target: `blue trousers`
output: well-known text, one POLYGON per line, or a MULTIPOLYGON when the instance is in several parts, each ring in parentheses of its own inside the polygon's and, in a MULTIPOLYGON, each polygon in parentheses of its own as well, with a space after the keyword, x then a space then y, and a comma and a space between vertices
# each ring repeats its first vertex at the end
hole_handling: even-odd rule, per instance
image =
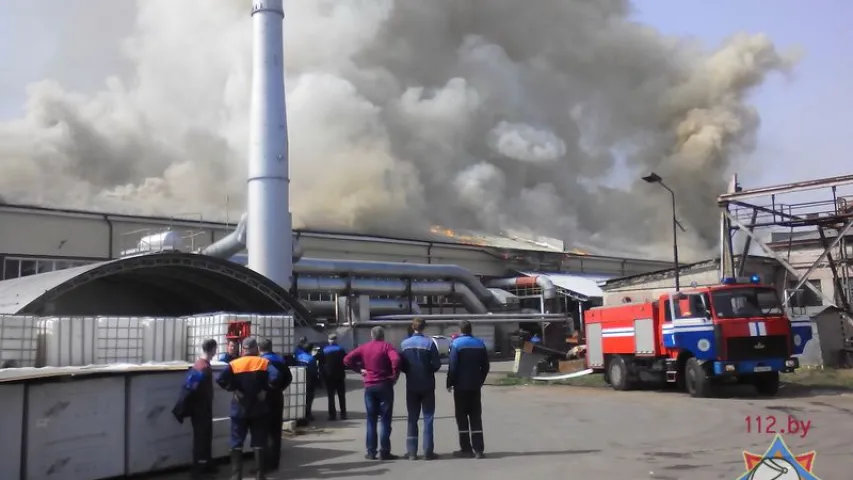
POLYGON ((377 451, 377 442, 379 445, 379 453, 388 454, 391 450, 391 443, 390 439, 392 428, 391 424, 393 415, 394 391, 392 383, 388 382, 378 385, 370 386, 365 388, 366 425, 366 449, 368 454, 375 455, 377 451), (381 433, 377 436, 377 424, 381 419, 381 433))
POLYGON ((243 418, 239 418, 231 417, 230 443, 231 449, 242 450, 247 434, 251 433, 251 447, 256 448, 261 448, 265 446, 267 442, 267 429, 268 417, 243 418))
POLYGON ((433 431, 435 411, 435 391, 421 392, 408 390, 406 394, 406 401, 408 414, 407 423, 407 438, 406 442, 407 452, 411 454, 416 454, 418 449, 418 437, 419 433, 418 422, 422 411, 423 413, 424 430, 423 435, 423 448, 425 454, 429 454, 434 453, 434 435, 433 431))

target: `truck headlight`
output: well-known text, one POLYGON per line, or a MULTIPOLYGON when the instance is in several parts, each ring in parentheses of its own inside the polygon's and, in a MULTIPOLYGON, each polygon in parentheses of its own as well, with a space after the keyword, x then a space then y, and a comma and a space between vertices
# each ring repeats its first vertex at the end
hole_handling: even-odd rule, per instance
POLYGON ((732 372, 736 371, 736 366, 731 364, 728 364, 724 366, 726 372, 732 372))
POLYGON ((792 359, 789 359, 785 361, 785 366, 788 368, 795 368, 797 363, 796 361, 792 359))

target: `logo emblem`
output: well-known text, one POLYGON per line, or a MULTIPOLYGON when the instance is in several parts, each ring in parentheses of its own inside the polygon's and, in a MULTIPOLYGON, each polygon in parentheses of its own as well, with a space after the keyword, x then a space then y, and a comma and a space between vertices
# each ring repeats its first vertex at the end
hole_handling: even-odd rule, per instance
POLYGON ((769 448, 763 455, 759 455, 744 451, 743 456, 747 472, 740 476, 735 480, 821 480, 812 472, 816 452, 812 451, 804 454, 794 455, 785 443, 781 435, 777 434, 769 448))
POLYGON ((764 349, 765 347, 765 345, 763 343, 759 342, 754 345, 754 349, 759 350, 764 349))

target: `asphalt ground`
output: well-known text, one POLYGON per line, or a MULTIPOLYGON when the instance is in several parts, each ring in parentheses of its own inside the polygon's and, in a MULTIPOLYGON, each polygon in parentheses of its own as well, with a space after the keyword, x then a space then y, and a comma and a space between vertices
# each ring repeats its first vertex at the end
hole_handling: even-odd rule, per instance
MULTIPOLYGON (((682 393, 647 391, 617 392, 603 388, 556 386, 485 386, 483 394, 484 425, 487 459, 451 459, 449 453, 458 448, 451 394, 438 389, 435 430, 436 452, 443 457, 436 461, 369 461, 364 459, 364 408, 362 392, 357 388, 357 378, 351 378, 354 388, 348 393, 349 421, 326 422, 326 395, 319 395, 314 405, 317 421, 305 433, 285 439, 281 470, 268 474, 269 479, 353 479, 368 477, 409 480, 455 478, 501 480, 565 478, 615 480, 663 479, 668 480, 737 480, 746 472, 743 450, 764 455, 775 437, 771 432, 758 432, 755 417, 761 417, 764 430, 775 419, 774 431, 787 430, 790 417, 800 430, 783 436, 794 455, 816 451, 813 473, 823 480, 852 479, 853 396, 824 393, 762 399, 740 391, 722 394, 724 398, 694 399, 682 393), (803 436, 803 422, 810 422, 807 434, 803 436), (750 432, 747 427, 747 417, 752 417, 750 432)), ((398 383, 392 435, 393 453, 403 454, 406 431, 404 381, 398 383)), ((159 476, 164 479, 186 478, 185 472, 159 476)), ((495 371, 507 371, 511 363, 495 364, 495 371)), ((221 478, 227 478, 227 466, 223 465, 221 478)), ((437 383, 442 386, 445 378, 441 373, 437 383)))

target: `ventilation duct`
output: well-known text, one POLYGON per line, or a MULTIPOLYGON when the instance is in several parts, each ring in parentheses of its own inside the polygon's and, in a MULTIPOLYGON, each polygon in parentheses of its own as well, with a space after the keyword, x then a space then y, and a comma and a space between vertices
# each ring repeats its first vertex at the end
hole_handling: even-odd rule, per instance
MULTIPOLYGON (((218 258, 229 259, 246 249, 246 236, 248 220, 248 214, 244 213, 234 231, 221 239, 209 245, 198 250, 197 253, 218 258)), ((303 256, 303 250, 300 244, 294 236, 292 244, 293 246, 293 262, 297 262, 303 256)))
POLYGON ((547 276, 539 275, 530 277, 526 276, 522 277, 506 278, 493 280, 488 283, 490 287, 500 288, 504 289, 508 288, 512 289, 517 288, 529 288, 535 285, 541 288, 544 299, 555 299, 557 291, 555 285, 547 276))

